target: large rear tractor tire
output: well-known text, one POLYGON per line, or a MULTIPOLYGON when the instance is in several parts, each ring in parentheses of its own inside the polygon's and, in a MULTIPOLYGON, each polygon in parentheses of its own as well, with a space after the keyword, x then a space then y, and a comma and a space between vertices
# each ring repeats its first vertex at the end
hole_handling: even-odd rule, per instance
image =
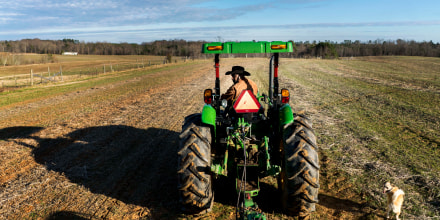
POLYGON ((182 211, 189 214, 197 214, 211 211, 213 201, 212 182, 210 173, 211 157, 211 139, 212 139, 210 127, 204 126, 201 122, 201 114, 194 114, 185 118, 185 121, 180 136, 180 140, 178 154, 178 167, 177 171, 178 177, 178 182, 179 200, 182 207, 182 211))
POLYGON ((281 187, 282 199, 282 204, 285 211, 290 215, 297 216, 301 219, 309 219, 311 212, 315 211, 315 205, 318 201, 319 181, 319 171, 318 148, 315 135, 312 129, 309 119, 302 115, 294 115, 294 122, 284 126, 283 131, 283 140, 281 148, 282 154, 282 169, 279 180, 279 186, 281 187))

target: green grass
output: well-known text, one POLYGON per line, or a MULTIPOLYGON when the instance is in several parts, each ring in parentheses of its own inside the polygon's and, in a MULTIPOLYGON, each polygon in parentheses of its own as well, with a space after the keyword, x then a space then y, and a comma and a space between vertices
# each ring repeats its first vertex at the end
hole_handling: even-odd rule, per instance
MULTIPOLYGON (((45 61, 42 59, 48 56, 46 55, 12 55, 28 61, 11 65, 4 66, 0 62, 0 77, 11 76, 25 74, 29 74, 31 69, 32 69, 34 73, 44 73, 47 75, 49 69, 52 74, 60 71, 61 66, 64 75, 70 75, 82 73, 91 73, 96 71, 103 72, 104 66, 106 64, 106 71, 110 71, 110 66, 112 66, 114 70, 123 70, 128 69, 148 66, 149 64, 154 65, 163 63, 164 57, 162 56, 109 56, 87 55, 70 56, 52 55, 54 61, 45 61)), ((177 57, 172 60, 174 61, 182 62, 181 57, 177 57)))
MULTIPOLYGON (((157 66, 164 63, 164 56, 145 56, 141 55, 125 56, 104 56, 90 55, 68 56, 56 55, 20 54, 12 54, 7 56, 22 60, 28 60, 25 62, 19 62, 15 64, 9 64, 4 67, 0 61, 0 92, 4 90, 8 90, 30 86, 32 81, 30 73, 34 73, 33 81, 33 85, 51 83, 46 78, 51 78, 52 81, 70 81, 80 77, 95 76, 104 73, 127 71, 157 66), (50 61, 41 58, 51 57, 50 61), (58 76, 54 77, 55 73, 58 76), (41 75, 45 78, 40 78, 41 75)), ((179 57, 174 57, 172 63, 183 63, 184 60, 179 57)))
MULTIPOLYGON (((148 69, 139 69, 120 73, 116 72, 109 75, 103 75, 96 77, 85 77, 78 80, 74 83, 60 86, 56 86, 34 87, 27 87, 0 93, 0 107, 30 100, 44 98, 75 91, 80 91, 102 85, 110 84, 143 76, 166 70, 172 71, 180 67, 193 68, 192 65, 200 64, 200 62, 192 62, 188 63, 183 63, 175 65, 160 66, 148 69)), ((190 75, 190 72, 185 72, 180 75, 176 74, 167 74, 169 75, 155 77, 154 79, 144 80, 134 83, 138 85, 130 84, 130 88, 121 89, 121 92, 125 92, 133 90, 140 87, 147 87, 155 84, 159 85, 168 81, 170 77, 183 77, 186 75, 190 75)))
MULTIPOLYGON (((429 197, 432 203, 440 202, 439 186, 440 174, 440 138, 439 134, 440 128, 440 59, 436 58, 408 57, 367 57, 348 61, 344 60, 285 60, 282 69, 282 74, 299 84, 309 92, 303 101, 310 102, 311 107, 307 107, 335 120, 339 123, 327 125, 324 121, 315 126, 317 133, 326 135, 318 135, 318 142, 324 148, 324 152, 336 161, 340 161, 343 170, 359 170, 361 175, 352 177, 362 190, 370 190, 370 187, 381 187, 382 181, 389 180, 407 190, 414 190, 422 195, 429 197), (432 184, 425 187, 419 186, 420 182, 427 184, 432 184), (413 178, 421 175, 420 179, 413 178)), ((417 206, 424 203, 420 201, 413 201, 412 214, 420 216, 417 206)), ((424 198, 414 196, 415 200, 424 198)), ((373 194, 376 199, 381 195, 373 194)))
MULTIPOLYGON (((381 191, 383 182, 390 181, 406 191, 405 218, 423 219, 425 217, 439 216, 440 192, 440 120, 440 58, 406 57, 366 57, 349 60, 315 60, 281 59, 280 74, 280 87, 291 89, 291 104, 295 112, 304 108, 312 120, 320 149, 321 161, 328 156, 330 163, 321 163, 321 189, 327 192, 350 185, 349 190, 370 207, 384 211, 384 197, 381 191)), ((67 111, 61 116, 74 119, 77 115, 98 111, 106 104, 118 103, 128 96, 134 94, 144 94, 160 85, 190 76, 201 66, 212 65, 212 61, 208 60, 139 69, 96 76, 88 76, 78 79, 71 84, 27 87, 0 93, 0 108, 10 105, 33 102, 50 97, 58 97, 74 92, 80 92, 106 85, 113 85, 89 95, 73 96, 55 108, 42 106, 40 112, 30 113, 29 120, 43 116, 57 121, 57 112, 67 111), (64 110, 66 106, 76 106, 75 111, 64 110)), ((239 60, 253 76, 249 77, 259 85, 260 94, 267 93, 267 82, 268 58, 239 60)), ((73 59, 89 59, 86 65, 90 65, 94 62, 101 63, 100 59, 110 59, 111 57, 80 56, 59 58, 60 63, 69 62, 73 59)), ((215 217, 227 219, 234 208, 216 204, 214 208, 214 213, 224 213, 215 217)), ((344 199, 345 195, 351 192, 335 192, 337 198, 344 199)), ((75 64, 71 64, 73 69, 78 68, 84 60, 75 64)), ((236 60, 223 59, 228 62, 236 60)), ((63 117, 62 121, 69 121, 63 117)))

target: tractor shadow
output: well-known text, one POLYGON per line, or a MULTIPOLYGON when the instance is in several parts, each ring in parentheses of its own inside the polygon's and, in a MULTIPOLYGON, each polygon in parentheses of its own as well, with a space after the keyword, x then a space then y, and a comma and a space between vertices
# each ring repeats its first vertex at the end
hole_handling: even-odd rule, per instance
POLYGON ((377 219, 378 216, 386 218, 383 216, 377 215, 376 211, 372 212, 372 210, 376 210, 376 208, 374 207, 369 206, 366 204, 359 203, 348 199, 338 198, 333 196, 327 195, 320 193, 319 196, 319 205, 323 206, 329 209, 334 210, 334 216, 339 216, 343 212, 355 214, 357 217, 358 215, 360 219, 373 219, 371 218, 377 219))
MULTIPOLYGON (((283 214, 283 211, 281 207, 281 195, 278 189, 272 184, 260 181, 260 188, 259 195, 253 198, 253 199, 264 213, 283 214)), ((214 190, 215 194, 214 198, 215 202, 223 205, 235 207, 237 206, 238 194, 235 187, 235 179, 231 178, 220 177, 219 179, 214 180, 214 190)), ((240 196, 243 198, 243 195, 240 196)))
POLYGON ((87 220, 93 218, 90 216, 86 216, 80 213, 78 213, 67 211, 61 211, 53 213, 50 216, 45 219, 46 220, 87 220))
POLYGON ((76 130, 66 135, 55 138, 41 138, 36 134, 45 129, 41 127, 13 127, 0 129, 0 140, 27 138, 34 139, 38 143, 37 147, 18 141, 14 141, 23 146, 31 148, 35 161, 43 165, 49 170, 64 174, 71 182, 82 185, 94 193, 101 194, 117 199, 125 203, 138 205, 150 208, 154 218, 172 218, 178 214, 176 209, 178 201, 177 182, 177 161, 178 133, 171 130, 155 128, 141 129, 128 126, 112 125, 106 126, 90 127, 76 130))
MULTIPOLYGON (((318 196, 319 201, 316 205, 316 210, 318 210, 320 205, 329 209, 334 210, 333 216, 338 217, 343 213, 351 213, 360 218, 358 219, 375 219, 379 217, 385 218, 385 216, 376 214, 377 208, 368 206, 368 205, 345 199, 331 196, 320 193, 318 196)), ((260 190, 259 195, 254 198, 254 200, 262 211, 267 214, 271 214, 276 216, 280 216, 288 217, 282 208, 281 199, 281 193, 274 184, 270 184, 265 182, 260 182, 260 190)), ((215 202, 225 205, 236 207, 238 197, 235 188, 235 183, 233 180, 221 179, 216 181, 214 186, 215 196, 215 202)))

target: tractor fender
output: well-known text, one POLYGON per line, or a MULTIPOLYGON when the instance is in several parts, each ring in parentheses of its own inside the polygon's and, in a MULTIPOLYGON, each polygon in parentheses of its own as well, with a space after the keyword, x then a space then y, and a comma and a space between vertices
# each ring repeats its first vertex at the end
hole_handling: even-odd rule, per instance
POLYGON ((293 122, 294 120, 293 116, 293 112, 289 104, 284 104, 279 110, 279 114, 280 126, 284 126, 285 125, 293 122))
POLYGON ((202 123, 206 124, 211 125, 215 128, 216 122, 216 112, 215 108, 210 105, 206 104, 205 104, 202 111, 202 123))

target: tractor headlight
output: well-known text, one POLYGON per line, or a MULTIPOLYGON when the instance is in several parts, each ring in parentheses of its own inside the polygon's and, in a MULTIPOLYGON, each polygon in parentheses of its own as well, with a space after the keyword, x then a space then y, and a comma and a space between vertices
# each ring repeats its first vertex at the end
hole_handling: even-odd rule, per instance
POLYGON ((226 99, 223 99, 221 102, 222 107, 225 108, 228 106, 228 103, 226 99))

